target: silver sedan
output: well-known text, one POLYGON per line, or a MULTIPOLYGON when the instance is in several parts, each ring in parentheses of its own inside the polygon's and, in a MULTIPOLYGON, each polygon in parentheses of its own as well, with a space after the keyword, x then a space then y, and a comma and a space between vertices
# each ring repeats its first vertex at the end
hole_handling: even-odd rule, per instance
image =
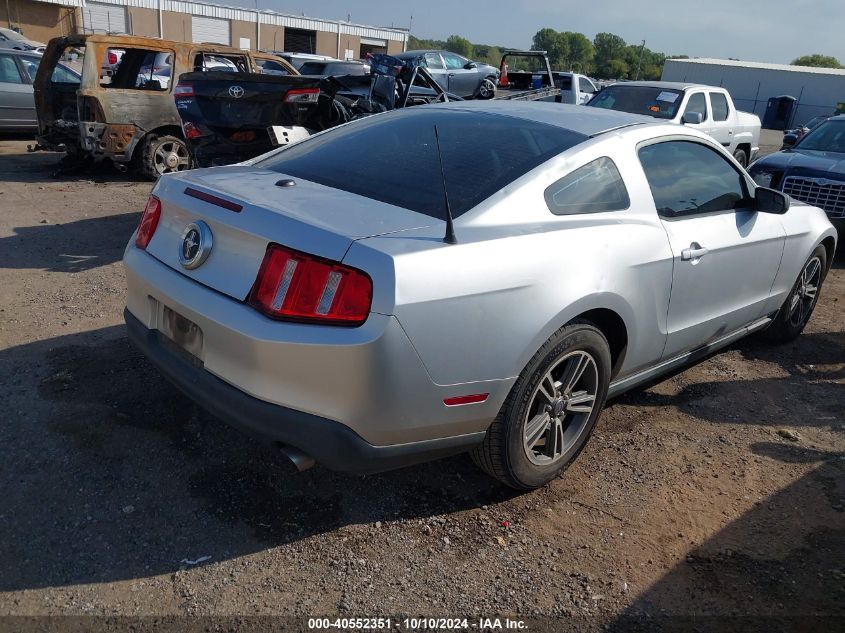
POLYGON ((165 175, 157 183, 124 256, 129 289, 125 314, 130 336, 169 379, 217 417, 279 443, 301 468, 316 462, 337 469, 369 473, 468 450, 482 469, 511 487, 529 489, 546 483, 572 462, 588 440, 606 400, 758 331, 775 342, 797 338, 809 319, 835 251, 837 234, 823 212, 756 185, 718 143, 695 131, 628 114, 556 104, 493 102, 448 103, 380 114, 317 135, 244 164, 165 175))

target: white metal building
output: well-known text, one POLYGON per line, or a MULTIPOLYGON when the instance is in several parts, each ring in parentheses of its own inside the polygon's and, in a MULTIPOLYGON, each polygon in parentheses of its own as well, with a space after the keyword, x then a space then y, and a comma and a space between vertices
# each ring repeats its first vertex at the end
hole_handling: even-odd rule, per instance
POLYGON ((29 38, 44 42, 53 37, 73 33, 118 33, 183 41, 212 42, 243 48, 312 53, 343 58, 357 58, 372 52, 398 53, 406 49, 409 36, 407 28, 373 26, 254 8, 254 0, 231 0, 248 6, 227 6, 204 0, 0 0, 0 20, 5 26, 14 27, 29 38))
POLYGON ((845 70, 707 58, 690 59, 666 59, 661 80, 687 82, 721 86, 728 89, 738 109, 757 114, 763 120, 769 97, 792 96, 798 100, 791 120, 795 123, 802 123, 816 116, 834 114, 838 104, 845 104, 845 70))

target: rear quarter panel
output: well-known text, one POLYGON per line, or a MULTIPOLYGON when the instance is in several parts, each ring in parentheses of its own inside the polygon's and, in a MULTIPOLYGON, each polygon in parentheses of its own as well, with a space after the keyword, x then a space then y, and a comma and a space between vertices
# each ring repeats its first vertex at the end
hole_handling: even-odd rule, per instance
POLYGON ((518 375, 543 343, 559 328, 583 312, 598 308, 614 310, 627 325, 629 345, 619 377, 653 363, 661 356, 666 336, 665 322, 672 276, 672 256, 666 235, 657 217, 648 187, 631 143, 623 143, 610 134, 604 140, 585 143, 577 153, 565 153, 513 183, 456 222, 457 245, 444 245, 442 224, 419 232, 367 239, 354 244, 344 262, 370 269, 386 253, 393 259, 393 276, 374 274, 375 285, 393 283, 394 311, 436 384, 448 384, 509 378, 518 375), (625 179, 631 201, 629 210, 555 217, 542 198, 545 188, 574 169, 604 155, 612 158, 625 179))

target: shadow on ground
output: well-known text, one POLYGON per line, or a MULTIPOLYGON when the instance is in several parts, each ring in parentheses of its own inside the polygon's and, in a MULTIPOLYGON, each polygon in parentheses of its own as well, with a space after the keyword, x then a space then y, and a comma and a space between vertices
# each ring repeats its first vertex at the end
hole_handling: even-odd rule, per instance
POLYGON ((14 227, 12 236, 0 237, 0 268, 17 269, 45 269, 49 271, 75 273, 114 263, 122 258, 126 245, 138 224, 140 213, 133 212, 79 220, 63 224, 37 224, 32 226, 14 227))
POLYGON ((841 416, 845 408, 845 387, 839 381, 845 377, 845 332, 827 332, 823 333, 803 333, 796 342, 784 345, 774 345, 753 337, 744 340, 730 348, 737 350, 748 360, 779 365, 787 375, 782 377, 750 380, 741 378, 684 384, 678 393, 668 395, 657 393, 653 390, 636 390, 620 396, 615 402, 635 406, 657 407, 674 406, 691 415, 712 422, 728 424, 765 424, 777 428, 795 426, 817 426, 826 427, 845 424, 841 416), (724 414, 726 410, 731 412, 727 418, 724 414), (748 399, 749 390, 754 397, 748 399))
POLYGON ((774 460, 817 464, 816 468, 802 478, 763 501, 705 542, 637 599, 609 629, 615 631, 840 631, 845 617, 845 483, 845 452, 826 452, 807 447, 763 442, 751 447, 755 454, 774 460))
POLYGON ((6 492, 0 519, 0 591, 115 581, 177 571, 182 560, 211 556, 210 563, 240 556, 348 525, 445 514, 503 500, 513 495, 476 470, 466 457, 365 477, 346 476, 318 468, 299 475, 278 450, 243 435, 211 417, 169 385, 124 336, 124 327, 114 327, 16 347, 0 352, 0 372, 7 396, 7 417, 0 430, 0 487, 6 492))
MULTIPOLYGON (((43 151, 28 152, 25 145, 21 142, 19 151, 17 147, 0 153, 0 181, 24 183, 90 181, 95 183, 114 182, 145 182, 145 180, 129 171, 121 171, 110 161, 94 161, 82 159, 68 159, 64 153, 43 151)), ((19 135, 18 137, 0 136, 0 141, 9 140, 25 141, 31 139, 30 145, 35 145, 35 140, 25 135, 19 135)))

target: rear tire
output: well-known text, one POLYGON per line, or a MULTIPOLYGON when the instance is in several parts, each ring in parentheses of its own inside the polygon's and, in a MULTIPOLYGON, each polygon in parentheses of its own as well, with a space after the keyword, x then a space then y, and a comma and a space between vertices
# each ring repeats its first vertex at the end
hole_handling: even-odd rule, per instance
POLYGON ((734 153, 734 157, 744 169, 748 167, 748 157, 744 149, 737 149, 734 153))
POLYGON ((171 135, 158 135, 151 133, 144 137, 139 158, 139 171, 146 178, 154 180, 166 173, 173 173, 188 170, 192 165, 191 157, 186 144, 182 139, 171 135))
POLYGON ((763 333, 763 338, 776 343, 786 343, 795 340, 801 333, 808 322, 817 303, 821 288, 827 269, 826 264, 827 252, 824 246, 818 245, 803 267, 792 289, 777 314, 773 322, 763 333))
POLYGON ((481 444, 472 450, 473 461, 488 474, 514 489, 529 490, 545 485, 571 464, 583 448, 590 436, 606 399, 610 376, 611 360, 609 346, 602 332, 588 322, 575 321, 558 330, 537 352, 520 375, 481 444))

